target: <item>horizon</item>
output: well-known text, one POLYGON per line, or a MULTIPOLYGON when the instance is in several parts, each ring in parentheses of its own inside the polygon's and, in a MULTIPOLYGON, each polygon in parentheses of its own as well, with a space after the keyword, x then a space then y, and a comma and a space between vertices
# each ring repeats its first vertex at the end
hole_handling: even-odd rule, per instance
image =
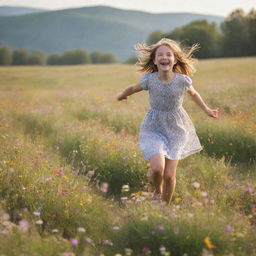
POLYGON ((22 6, 1 5, 0 6, 1 7, 21 8, 28 8, 41 10, 48 11, 59 11, 69 9, 89 8, 92 7, 107 7, 111 8, 116 9, 127 11, 131 11, 147 13, 154 14, 177 14, 186 13, 202 15, 217 16, 225 18, 225 16, 214 14, 207 14, 203 13, 186 11, 174 12, 153 12, 141 10, 133 9, 126 9, 124 8, 107 5, 101 4, 103 5, 94 5, 86 6, 74 7, 70 7, 58 9, 48 9, 36 7, 22 6))
POLYGON ((174 13, 191 13, 209 15, 219 16, 224 17, 228 16, 233 10, 240 8, 247 12, 256 7, 256 0, 234 0, 228 0, 223 3, 219 0, 211 1, 213 0, 204 0, 206 1, 198 0, 187 0, 182 3, 179 3, 178 0, 174 0, 170 1, 166 0, 160 0, 156 4, 154 0, 148 0, 146 6, 144 0, 130 0, 129 2, 117 0, 67 0, 63 1, 60 0, 52 2, 49 0, 43 0, 39 2, 35 3, 34 0, 16 0, 10 1, 6 0, 2 0, 0 6, 31 8, 40 9, 47 11, 54 11, 66 9, 80 8, 100 6, 104 6, 114 8, 125 10, 136 11, 151 13, 155 14, 174 13))

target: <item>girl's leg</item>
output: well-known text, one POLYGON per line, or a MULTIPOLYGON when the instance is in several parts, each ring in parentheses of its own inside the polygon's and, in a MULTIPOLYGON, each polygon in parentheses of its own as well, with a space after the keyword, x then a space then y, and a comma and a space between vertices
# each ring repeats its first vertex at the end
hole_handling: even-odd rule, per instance
POLYGON ((176 184, 176 169, 178 164, 178 160, 175 160, 165 159, 165 164, 164 175, 163 180, 164 178, 163 190, 163 194, 162 199, 167 203, 165 204, 170 204, 175 188, 176 184))
POLYGON ((155 193, 159 195, 162 194, 163 172, 164 174, 165 164, 165 158, 163 154, 155 154, 157 155, 153 155, 150 159, 150 165, 152 173, 152 177, 153 183, 155 187, 155 193))

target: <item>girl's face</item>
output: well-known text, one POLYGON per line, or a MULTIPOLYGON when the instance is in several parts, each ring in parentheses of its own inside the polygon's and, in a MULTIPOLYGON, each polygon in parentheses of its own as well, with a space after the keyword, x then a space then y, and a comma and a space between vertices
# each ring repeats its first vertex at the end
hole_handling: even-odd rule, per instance
POLYGON ((163 45, 159 47, 158 47, 155 54, 154 63, 157 67, 158 71, 169 72, 173 70, 173 66, 177 63, 177 61, 172 50, 169 46, 163 45))

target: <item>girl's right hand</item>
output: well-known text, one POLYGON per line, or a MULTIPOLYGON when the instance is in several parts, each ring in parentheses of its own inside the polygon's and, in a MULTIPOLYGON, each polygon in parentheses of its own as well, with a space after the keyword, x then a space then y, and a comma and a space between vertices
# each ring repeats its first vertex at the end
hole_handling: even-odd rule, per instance
POLYGON ((126 101, 127 97, 128 96, 124 96, 123 93, 121 93, 117 96, 117 100, 119 100, 120 101, 125 99, 126 101))

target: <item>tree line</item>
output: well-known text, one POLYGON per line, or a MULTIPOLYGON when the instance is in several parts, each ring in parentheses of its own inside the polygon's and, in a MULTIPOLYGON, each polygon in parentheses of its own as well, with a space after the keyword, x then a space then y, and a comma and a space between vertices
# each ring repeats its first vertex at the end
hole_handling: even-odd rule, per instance
POLYGON ((210 23, 206 20, 200 20, 194 21, 184 26, 175 29, 169 33, 165 33, 159 30, 152 32, 149 36, 147 42, 149 44, 155 43, 164 37, 179 41, 186 46, 190 46, 194 44, 200 44, 200 50, 194 54, 198 58, 230 57, 249 56, 256 56, 256 9, 253 9, 246 14, 242 9, 236 9, 221 23, 219 27, 214 23, 210 23))
MULTIPOLYGON (((200 44, 200 50, 195 53, 195 57, 200 58, 230 57, 249 56, 256 56, 256 9, 253 9, 246 14, 242 9, 235 9, 219 26, 215 23, 210 23, 206 20, 200 20, 194 21, 184 26, 177 28, 170 32, 165 33, 160 30, 155 31, 150 34, 146 43, 151 44, 155 43, 164 37, 180 41, 184 45, 189 46, 196 44, 200 44)), ((105 53, 98 51, 94 51, 90 53, 82 49, 68 50, 61 54, 57 53, 47 56, 41 51, 37 51, 29 54, 26 49, 19 49, 13 50, 8 46, 2 46, 0 49, 0 65, 69 65, 84 64, 113 63, 117 62, 115 55, 111 53, 105 53)), ((137 62, 137 56, 132 56, 123 63, 130 64, 137 62)))
POLYGON ((25 49, 21 48, 21 49, 12 50, 9 46, 2 46, 0 49, 0 65, 73 65, 86 64, 115 63, 116 59, 115 55, 111 53, 105 53, 98 51, 94 51, 89 53, 85 50, 81 49, 77 49, 71 50, 66 51, 62 54, 57 53, 47 56, 41 51, 37 51, 30 53, 25 49))

